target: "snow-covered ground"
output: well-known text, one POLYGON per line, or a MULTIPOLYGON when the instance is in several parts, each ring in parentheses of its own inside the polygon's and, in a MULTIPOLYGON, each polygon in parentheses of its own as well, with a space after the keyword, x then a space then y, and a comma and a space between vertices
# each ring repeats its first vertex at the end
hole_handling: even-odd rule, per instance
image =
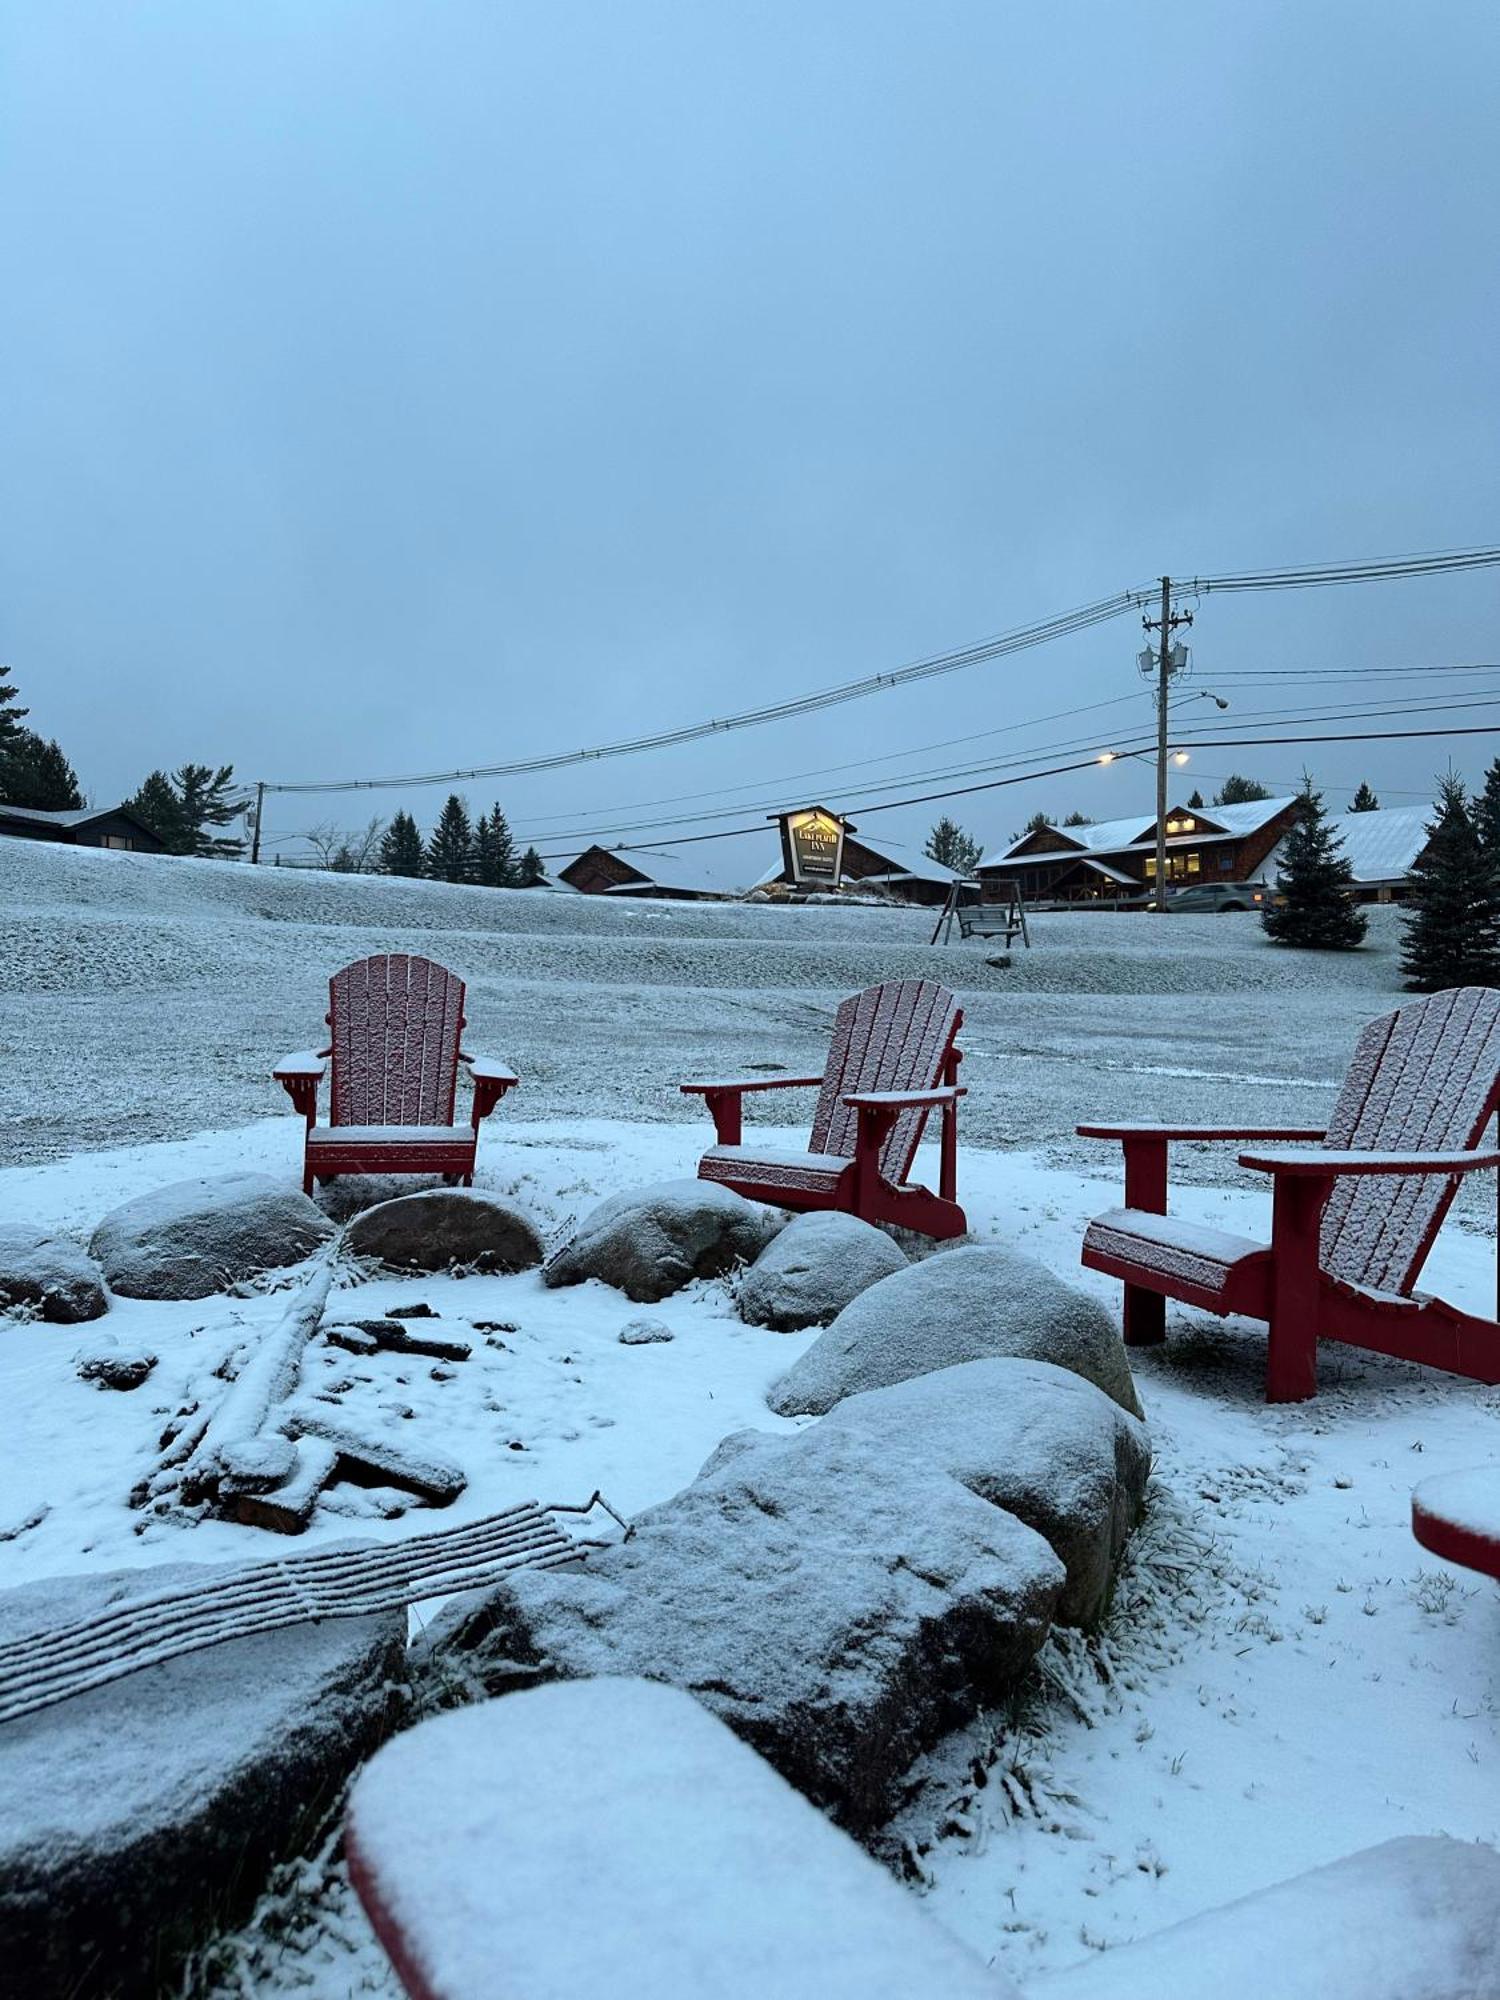
MULTIPOLYGON (((694 1070, 814 1062, 837 999, 879 975, 937 971, 958 989, 969 1016, 961 1187, 976 1238, 1014 1242, 1109 1299, 1116 1289, 1076 1265, 1084 1221, 1118 1198, 1117 1159, 1068 1136, 1079 1117, 1321 1118, 1360 1021, 1396 1000, 1395 925, 1378 911, 1372 951, 1337 960, 1273 952, 1246 919, 1043 919, 1034 951, 997 970, 978 946, 928 951, 929 919, 907 913, 594 903, 55 850, 2 842, 0 1215, 82 1234, 114 1203, 189 1173, 250 1168, 295 1174, 299 1132, 264 1075, 270 1058, 316 1033, 327 973, 363 951, 420 943, 471 979, 472 1044, 513 1060, 525 1080, 481 1140, 478 1185, 518 1198, 554 1239, 598 1197, 649 1179, 692 1172, 705 1129, 672 1088, 694 1070)), ((1423 1553, 1409 1535, 1409 1488, 1424 1474, 1500 1456, 1500 1393, 1330 1347, 1315 1404, 1271 1410, 1262 1403, 1263 1334, 1188 1312, 1136 1367, 1159 1461, 1152 1507, 1104 1635, 1053 1642, 1027 1708, 942 1748, 902 1827, 933 1914, 1020 1980, 1398 1832, 1500 1838, 1500 1602, 1492 1587, 1423 1553)), ((549 1293, 536 1275, 380 1282, 360 1288, 360 1311, 423 1298, 451 1324, 492 1322, 452 1369, 396 1354, 315 1356, 313 1389, 462 1462, 471 1481, 445 1525, 519 1498, 582 1499, 596 1485, 628 1512, 676 1491, 728 1430, 780 1426, 762 1395, 809 1341, 741 1325, 724 1284, 700 1284, 653 1310, 677 1335, 669 1345, 621 1346, 617 1330, 640 1310, 599 1285, 549 1293)), ((265 1537, 222 1522, 189 1528, 132 1511, 126 1502, 183 1391, 281 1304, 273 1294, 174 1305, 117 1301, 103 1327, 160 1355, 147 1385, 124 1395, 80 1383, 70 1357, 100 1329, 6 1325, 0 1335, 9 1442, 0 1464, 0 1583, 129 1563, 264 1556, 265 1537)), ((394 1992, 361 1919, 334 1880, 311 1928, 269 1912, 235 1989, 252 1994, 394 1992)), ((1494 1302, 1493 1207, 1447 1225, 1425 1282, 1481 1312, 1494 1302)), ((1264 1228, 1265 1192, 1184 1148, 1181 1213, 1252 1235, 1264 1228)), ((308 1540, 348 1536, 351 1519, 323 1507, 308 1540)), ((397 1537, 415 1522, 366 1513, 359 1530, 397 1537)), ((378 1497, 335 1489, 341 1507, 378 1508, 378 1497)))

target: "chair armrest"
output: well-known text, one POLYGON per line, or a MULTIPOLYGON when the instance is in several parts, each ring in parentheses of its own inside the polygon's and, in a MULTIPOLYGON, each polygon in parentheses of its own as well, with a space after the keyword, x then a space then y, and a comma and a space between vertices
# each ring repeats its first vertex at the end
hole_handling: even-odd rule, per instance
POLYGON ((519 1076, 508 1067, 489 1057, 469 1055, 461 1051, 458 1060, 469 1068, 473 1080, 500 1084, 506 1088, 515 1087, 519 1082, 519 1076))
POLYGON ((1347 1150, 1272 1149, 1240 1154, 1239 1165, 1278 1176, 1332 1178, 1350 1175, 1400 1175, 1418 1173, 1452 1176, 1472 1171, 1500 1167, 1500 1151, 1479 1152, 1472 1150, 1417 1153, 1347 1150))
POLYGON ((841 1099, 842 1105, 859 1110, 898 1110, 908 1108, 933 1108, 954 1103, 968 1091, 965 1086, 943 1086, 920 1091, 869 1091, 846 1094, 841 1099))
POLYGON ((272 1073, 276 1081, 319 1081, 325 1073, 326 1065, 323 1055, 313 1051, 301 1051, 287 1055, 277 1063, 272 1073))
POLYGON ((1078 1136, 1123 1141, 1134 1137, 1189 1141, 1279 1141, 1312 1144, 1322 1140, 1325 1134, 1323 1129, 1231 1126, 1191 1126, 1160 1123, 1136 1123, 1132 1124, 1097 1124, 1079 1125, 1075 1129, 1078 1136))
POLYGON ((787 1077, 781 1076, 688 1082, 678 1085, 682 1094, 710 1095, 751 1093, 783 1088, 820 1086, 825 1079, 820 1075, 813 1077, 787 1077))

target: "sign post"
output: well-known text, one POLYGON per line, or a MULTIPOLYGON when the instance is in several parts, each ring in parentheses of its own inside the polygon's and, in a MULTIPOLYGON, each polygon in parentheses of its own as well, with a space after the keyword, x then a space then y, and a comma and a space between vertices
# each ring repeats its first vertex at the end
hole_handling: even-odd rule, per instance
POLYGON ((844 838, 846 830, 852 830, 851 823, 820 805, 778 815, 785 864, 791 883, 798 887, 838 889, 841 885, 844 838))

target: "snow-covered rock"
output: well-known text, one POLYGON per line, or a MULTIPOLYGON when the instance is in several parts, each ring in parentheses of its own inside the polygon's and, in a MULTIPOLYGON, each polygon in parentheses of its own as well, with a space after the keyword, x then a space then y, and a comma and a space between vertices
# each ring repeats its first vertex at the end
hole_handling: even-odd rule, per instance
POLYGON ((1443 1837, 1395 1838, 1115 1949, 1092 1954, 1079 1966, 1028 1983, 1027 2000, 1200 2000, 1201 1995, 1275 1995, 1277 2000, 1332 2000, 1332 1996, 1358 1996, 1358 2000, 1475 2000, 1500 1993, 1500 1857, 1491 1846, 1443 1837))
POLYGON ((672 1329, 659 1319, 643 1315, 631 1319, 622 1326, 617 1337, 620 1344, 631 1345, 665 1344, 672 1341, 675 1337, 672 1329))
POLYGON ((433 1272, 463 1266, 485 1272, 513 1272, 531 1268, 542 1261, 543 1247, 533 1222, 518 1209, 491 1196, 460 1189, 431 1189, 401 1196, 365 1210, 347 1226, 346 1241, 352 1251, 392 1267, 433 1272))
POLYGON ((779 1455, 795 1454, 803 1477, 844 1478, 852 1441, 873 1467, 908 1460, 947 1472, 979 1497, 1013 1514, 1044 1536, 1067 1570, 1067 1580, 1054 1614, 1060 1623, 1090 1624, 1105 1610, 1116 1565, 1140 1514, 1152 1460, 1146 1428, 1101 1391, 1072 1372, 1044 1362, 999 1359, 960 1364, 892 1387, 847 1397, 813 1429, 789 1436, 750 1431, 728 1437, 703 1470, 706 1479, 731 1466, 743 1474, 752 1457, 766 1466, 779 1455))
MULTIPOLYGON (((441 1672, 466 1651, 485 1686, 502 1691, 527 1680, 626 1674, 670 1682, 697 1695, 802 1791, 853 1831, 867 1836, 890 1817, 911 1761, 944 1733, 1005 1696, 1043 1642, 1066 1583, 1063 1566, 1041 1535, 955 1478, 944 1461, 956 1455, 939 1424, 899 1441, 898 1429, 846 1424, 717 1455, 692 1486, 636 1520, 633 1539, 594 1554, 583 1572, 524 1572, 439 1619, 432 1632, 441 1672)), ((993 1440, 993 1465, 1003 1461, 1004 1431, 993 1440)))
POLYGON ((17 1224, 0 1224, 0 1311, 18 1307, 37 1309, 42 1320, 67 1324, 96 1319, 109 1307, 102 1273, 93 1259, 71 1240, 17 1224))
POLYGON ((145 1382, 157 1364, 157 1355, 138 1343, 126 1345, 106 1332, 91 1341, 74 1356, 75 1370, 81 1380, 97 1383, 100 1387, 124 1391, 133 1390, 145 1382))
POLYGON ((1142 1414, 1122 1340, 1114 1320, 1101 1304, 1061 1279, 1036 1260, 1001 1246, 974 1245, 943 1251, 888 1277, 859 1295, 768 1393, 769 1406, 780 1415, 821 1414, 851 1394, 886 1386, 962 1362, 993 1356, 1050 1361, 1096 1384, 1132 1415, 1142 1414))
POLYGON ((543 1275, 548 1286, 566 1286, 597 1277, 639 1303, 653 1303, 677 1291, 695 1278, 720 1276, 739 1263, 753 1261, 786 1222, 782 1212, 750 1201, 728 1189, 696 1178, 656 1183, 604 1201, 585 1218, 574 1235, 548 1262, 543 1275))
POLYGON ((302 1191, 271 1175, 245 1172, 183 1180, 129 1201, 108 1214, 96 1227, 90 1247, 114 1291, 131 1298, 195 1299, 219 1292, 261 1273, 301 1262, 335 1234, 334 1226, 302 1191))
MULTIPOLYGON (((402 1670, 406 1618, 399 1612, 361 1619, 325 1621, 252 1637, 170 1661, 0 1727, 0 1986, 33 2000, 154 1994, 192 1944, 254 1903, 269 1866, 309 1840, 348 1774, 379 1741, 401 1712, 391 1686, 402 1670)), ((24 1635, 96 1614, 134 1597, 204 1580, 203 1565, 182 1565, 52 1580, 0 1594, 0 1644, 12 1660, 24 1635)))
POLYGON ((829 1322, 863 1290, 907 1266, 906 1256, 890 1237, 863 1220, 837 1211, 798 1215, 779 1232, 746 1274, 738 1290, 738 1309, 743 1320, 779 1331, 793 1331, 829 1322))
POLYGON ((604 2000, 649 1993, 653 2000, 768 2000, 818 1995, 818 2000, 1015 2000, 1015 1989, 936 1925, 916 1898, 843 1836, 688 1694, 635 1679, 601 1679, 577 1685, 546 1687, 433 1718, 385 1747, 354 1784, 345 1828, 352 1876, 378 1927, 398 1945, 424 1991, 451 2000, 551 1995, 604 2000), (559 1884, 579 1883, 581 1921, 559 1920, 559 1884))

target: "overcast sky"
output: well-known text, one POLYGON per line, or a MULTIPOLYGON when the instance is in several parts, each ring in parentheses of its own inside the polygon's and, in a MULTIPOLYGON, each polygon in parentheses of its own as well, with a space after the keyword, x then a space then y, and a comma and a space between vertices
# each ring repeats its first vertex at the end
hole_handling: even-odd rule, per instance
MULTIPOLYGON (((0 207, 5 278, 0 469, 0 655, 98 803, 116 801, 154 764, 228 760, 249 780, 428 771, 609 741, 876 672, 1172 572, 1182 574, 1500 542, 1500 13, 1491 0, 1398 4, 1028 4, 427 0, 45 4, 9 7, 0 36, 0 207)), ((811 798, 974 759, 957 738, 989 757, 1148 725, 1125 620, 1068 642, 798 722, 562 774, 463 787, 551 853, 588 828, 724 804, 811 798), (1121 706, 1027 729, 1025 723, 1117 697, 1121 706)), ((1254 710, 1361 700, 1372 683, 1272 691, 1234 678, 1255 669, 1500 662, 1500 576, 1202 602, 1193 635, 1197 681, 1254 710)), ((1424 796, 1441 765, 1480 772, 1500 738, 1357 748, 1199 752, 1188 773, 1208 790, 1231 768, 1290 784, 1307 758, 1333 791, 1369 777, 1388 804, 1424 796)), ((1128 763, 958 801, 949 809, 991 846, 1038 808, 1113 816, 1150 800, 1149 769, 1128 763)), ((270 833, 407 806, 429 824, 443 789, 270 802, 270 833)), ((863 827, 919 840, 939 807, 862 819, 863 827)))

